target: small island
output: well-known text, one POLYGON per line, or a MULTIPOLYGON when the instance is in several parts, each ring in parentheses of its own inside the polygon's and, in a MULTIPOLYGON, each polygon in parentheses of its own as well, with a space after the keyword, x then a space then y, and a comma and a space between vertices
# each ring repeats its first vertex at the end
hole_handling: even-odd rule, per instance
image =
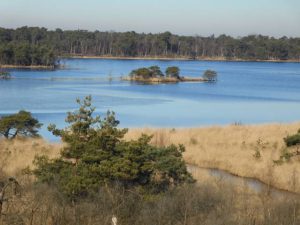
POLYGON ((212 70, 206 70, 202 76, 200 77, 192 77, 180 76, 180 69, 175 66, 166 68, 165 75, 161 70, 159 66, 150 66, 152 67, 145 68, 141 68, 133 70, 129 75, 125 77, 121 77, 122 80, 127 81, 146 83, 168 83, 189 82, 216 82, 217 80, 217 72, 216 72, 212 70))
POLYGON ((9 72, 4 71, 0 71, 0 80, 7 80, 11 79, 11 76, 9 72))

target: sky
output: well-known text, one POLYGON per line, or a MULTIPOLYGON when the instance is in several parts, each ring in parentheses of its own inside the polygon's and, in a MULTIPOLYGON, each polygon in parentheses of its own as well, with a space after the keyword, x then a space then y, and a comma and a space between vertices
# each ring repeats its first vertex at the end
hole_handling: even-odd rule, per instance
POLYGON ((132 31, 148 33, 157 33, 167 31, 181 35, 199 35, 204 36, 225 34, 237 37, 252 34, 260 34, 278 37, 284 36, 293 37, 300 37, 300 0, 0 0, 0 27, 13 28, 24 26, 38 26, 50 29, 60 28, 65 29, 75 29, 109 31, 132 31))

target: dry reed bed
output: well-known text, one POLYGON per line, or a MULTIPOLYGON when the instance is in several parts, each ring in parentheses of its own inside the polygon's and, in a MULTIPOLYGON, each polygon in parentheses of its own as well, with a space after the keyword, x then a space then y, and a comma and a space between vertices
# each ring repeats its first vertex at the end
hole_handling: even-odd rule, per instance
MULTIPOLYGON (((220 126, 199 128, 167 129, 156 129, 152 128, 134 129, 130 129, 125 139, 135 139, 139 137, 141 133, 152 134, 153 136, 152 143, 159 146, 171 144, 184 144, 186 148, 184 155, 186 162, 201 167, 221 169, 240 176, 256 178, 266 183, 279 188, 300 193, 300 162, 296 159, 278 166, 272 161, 278 159, 284 146, 283 137, 289 134, 295 133, 300 127, 300 123, 295 123, 291 124, 244 125, 233 125, 221 127, 220 126), (262 157, 258 158, 253 157, 257 149, 260 153, 262 157)), ((24 168, 31 165, 36 154, 45 154, 50 157, 54 157, 58 155, 62 144, 53 144, 40 139, 19 140, 10 141, 0 140, 0 169, 9 175, 16 175, 24 168)))
POLYGON ((283 138, 289 134, 294 134, 300 127, 300 123, 294 123, 292 124, 275 124, 253 125, 233 125, 221 127, 219 126, 200 128, 166 129, 153 129, 149 128, 139 129, 131 129, 125 138, 130 139, 136 139, 141 133, 152 134, 153 136, 152 143, 156 145, 180 144, 184 144, 186 148, 184 156, 187 163, 196 165, 200 167, 221 169, 242 177, 253 177, 278 188, 300 193, 300 160, 294 159, 287 163, 280 165, 275 165, 273 161, 279 159, 281 152, 284 147, 283 138), (260 159, 254 156, 257 150, 261 155, 260 159))
POLYGON ((52 158, 58 156, 61 148, 62 144, 58 144, 49 143, 42 139, 18 139, 10 141, 2 140, 0 142, 0 172, 2 171, 10 176, 14 176, 17 175, 25 168, 32 165, 32 163, 36 155, 46 155, 52 158))

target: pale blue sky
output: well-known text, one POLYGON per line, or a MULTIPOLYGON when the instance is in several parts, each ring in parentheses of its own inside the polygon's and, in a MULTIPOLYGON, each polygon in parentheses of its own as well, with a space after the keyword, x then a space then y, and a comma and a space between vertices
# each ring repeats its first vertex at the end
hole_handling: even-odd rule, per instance
POLYGON ((213 34, 218 35, 223 33, 234 36, 241 36, 251 34, 262 34, 276 36, 296 36, 300 37, 300 0, 184 0, 70 0, 0 0, 0 26, 12 28, 23 26, 43 26, 53 30, 58 27, 64 29, 111 30, 118 31, 157 32, 170 31, 177 34, 193 35, 197 34, 202 35, 209 35, 213 34))

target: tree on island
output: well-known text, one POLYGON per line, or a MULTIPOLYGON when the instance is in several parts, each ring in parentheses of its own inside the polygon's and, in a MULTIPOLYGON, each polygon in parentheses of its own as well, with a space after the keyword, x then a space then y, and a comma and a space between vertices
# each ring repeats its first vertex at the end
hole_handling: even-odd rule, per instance
POLYGON ((150 70, 152 77, 163 77, 164 75, 161 70, 159 66, 152 66, 148 68, 150 70))
POLYGON ((131 78, 132 77, 136 76, 137 77, 141 77, 145 79, 153 78, 158 77, 163 77, 164 75, 161 70, 160 67, 156 66, 152 66, 148 68, 141 68, 134 70, 130 73, 131 78))
POLYGON ((150 78, 151 76, 151 71, 147 68, 140 68, 136 70, 133 70, 130 74, 131 77, 135 76, 140 77, 142 77, 146 79, 146 78, 150 78))
POLYGON ((208 81, 211 82, 216 82, 217 80, 217 72, 213 70, 206 70, 203 75, 203 78, 208 81))
POLYGON ((172 67, 168 67, 165 72, 167 77, 171 77, 173 78, 180 79, 180 69, 178 67, 174 66, 172 67))
POLYGON ((26 137, 38 137, 38 129, 40 129, 42 125, 37 119, 33 118, 30 112, 25 111, 21 110, 16 114, 0 117, 0 135, 5 137, 7 139, 13 139, 17 137, 17 136, 26 137))
POLYGON ((66 144, 61 153, 60 157, 51 160, 44 156, 36 158, 35 163, 36 168, 34 173, 40 182, 53 185, 73 200, 87 196, 98 191, 102 187, 107 188, 115 186, 121 186, 125 191, 134 190, 140 193, 158 193, 169 189, 170 187, 194 181, 191 175, 188 171, 182 157, 184 147, 172 145, 164 147, 157 147, 150 145, 151 136, 143 135, 137 140, 126 141, 123 138, 128 129, 121 129, 117 128, 119 122, 115 117, 114 113, 108 111, 105 118, 101 119, 99 116, 93 117, 93 113, 95 109, 92 105, 90 95, 82 101, 78 99, 79 109, 69 113, 66 120, 71 125, 64 129, 57 129, 55 125, 50 125, 49 130, 56 136, 61 137, 62 141, 66 144))

